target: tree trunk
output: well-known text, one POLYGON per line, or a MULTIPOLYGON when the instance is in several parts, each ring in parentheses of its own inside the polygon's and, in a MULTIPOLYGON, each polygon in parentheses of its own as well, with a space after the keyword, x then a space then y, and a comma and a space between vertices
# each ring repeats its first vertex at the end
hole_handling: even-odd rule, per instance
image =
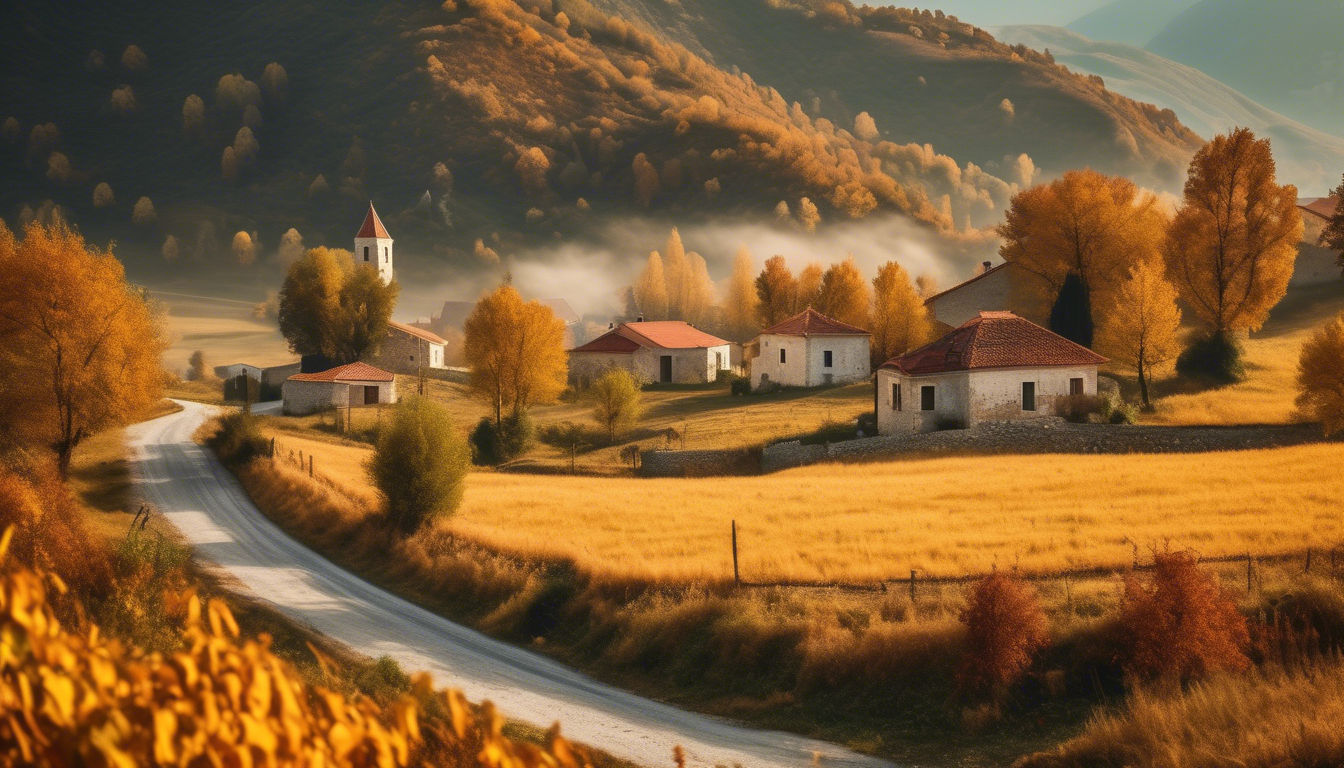
POLYGON ((1139 385, 1141 394, 1141 400, 1144 408, 1147 409, 1151 408, 1143 358, 1141 354, 1138 360, 1137 368, 1139 385))

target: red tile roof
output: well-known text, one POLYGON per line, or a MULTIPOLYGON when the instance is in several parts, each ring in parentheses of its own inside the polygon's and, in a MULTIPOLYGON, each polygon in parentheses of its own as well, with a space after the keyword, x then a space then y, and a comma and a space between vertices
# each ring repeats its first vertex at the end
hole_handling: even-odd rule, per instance
POLYGON ((1326 198, 1304 199, 1299 201, 1298 207, 1304 210, 1326 219, 1332 218, 1340 200, 1336 197, 1324 197, 1326 198))
POLYGON ((384 227, 376 212, 371 202, 366 217, 359 231, 355 237, 358 238, 383 238, 390 239, 390 236, 384 227))
POLYGON ((394 321, 389 321, 389 328, 403 332, 435 344, 446 344, 445 340, 437 335, 427 330, 414 326, 394 321))
POLYGON ((392 373, 361 362, 356 362, 315 373, 301 373, 288 377, 293 381, 329 382, 348 381, 382 381, 391 382, 395 378, 392 373))
POLYGON ((760 332, 760 335, 806 336, 815 335, 871 335, 868 331, 827 317, 809 307, 800 313, 760 332))
POLYGON ((1097 365, 1107 362, 1106 358, 1010 312, 996 311, 982 311, 975 317, 933 343, 883 364, 882 368, 896 370, 910 376, 957 371, 997 368, 1097 365))
POLYGON ((926 298, 923 303, 927 306, 935 300, 992 274, 1008 266, 1007 262, 992 267, 969 279, 926 298))
POLYGON ((605 352, 629 354, 641 347, 661 349, 694 349, 728 345, 729 342, 705 333, 682 321, 650 321, 646 322, 622 323, 607 333, 571 351, 576 352, 605 352))

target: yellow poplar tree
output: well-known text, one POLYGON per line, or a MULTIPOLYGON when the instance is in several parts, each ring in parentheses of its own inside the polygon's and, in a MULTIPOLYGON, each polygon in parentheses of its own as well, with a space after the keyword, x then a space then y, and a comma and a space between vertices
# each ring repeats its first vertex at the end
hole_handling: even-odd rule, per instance
POLYGON ((144 294, 127 283, 123 266, 111 251, 89 247, 80 234, 58 221, 48 225, 29 223, 21 241, 0 221, 0 392, 0 433, 27 444, 54 447, 61 476, 67 475, 72 452, 87 438, 104 429, 128 424, 161 399, 164 377, 159 358, 166 348, 160 316, 144 294))
POLYGON ((757 277, 754 284, 758 302, 757 309, 757 317, 762 328, 769 328, 794 314, 794 307, 797 301, 798 283, 782 256, 776 255, 766 260, 763 270, 757 277))
POLYGON ((1297 409, 1310 418, 1322 422, 1326 436, 1344 430, 1344 312, 1316 332, 1304 345, 1300 354, 1297 382, 1299 393, 1296 400, 1297 409))
POLYGON ((844 261, 830 266, 823 275, 818 292, 817 310, 827 316, 844 323, 867 329, 870 322, 870 311, 871 295, 867 284, 851 256, 844 261))
POLYGON ((633 288, 636 303, 640 313, 646 320, 665 320, 668 315, 668 298, 666 277, 661 257, 657 251, 652 251, 645 266, 633 288))
POLYGON ((725 320, 731 336, 738 341, 745 341, 755 334, 759 300, 753 280, 754 268, 749 250, 743 244, 736 254, 725 300, 725 320))
POLYGON ((1160 264, 1141 262, 1133 267, 1118 289, 1115 302, 1102 317, 1096 340, 1096 347, 1117 362, 1134 369, 1137 373, 1143 405, 1151 408, 1148 383, 1152 373, 1173 360, 1179 353, 1178 333, 1181 319, 1175 287, 1167 280, 1160 264))
POLYGON ((668 302, 667 319, 684 320, 690 297, 692 273, 691 267, 677 229, 673 227, 664 251, 664 270, 668 302))
POLYGON ((801 312, 809 307, 816 308, 820 305, 820 294, 824 273, 822 266, 816 262, 811 262, 798 274, 797 287, 792 314, 801 312))
POLYGON ((873 334, 871 353, 874 366, 918 348, 928 342, 933 332, 927 309, 905 270, 894 260, 881 265, 873 282, 874 307, 871 330, 873 334))
POLYGON ((689 265, 689 280, 686 293, 686 302, 682 319, 693 325, 702 326, 709 322, 716 295, 714 284, 708 273, 707 262, 698 253, 690 252, 687 257, 689 265))
POLYGON ((1184 200, 1171 225, 1164 249, 1169 271, 1184 301, 1213 334, 1260 329, 1274 305, 1285 295, 1303 232, 1302 218, 1296 206, 1297 190, 1293 185, 1278 185, 1269 140, 1256 138, 1249 129, 1241 129, 1216 137, 1195 154, 1184 190, 1184 200))
POLYGON ((505 410, 517 416, 533 405, 555 402, 565 387, 567 378, 567 358, 564 348, 564 324, 549 307, 536 301, 526 302, 512 285, 504 284, 480 300, 465 322, 464 333, 464 355, 471 365, 470 389, 491 404, 498 426, 505 410))

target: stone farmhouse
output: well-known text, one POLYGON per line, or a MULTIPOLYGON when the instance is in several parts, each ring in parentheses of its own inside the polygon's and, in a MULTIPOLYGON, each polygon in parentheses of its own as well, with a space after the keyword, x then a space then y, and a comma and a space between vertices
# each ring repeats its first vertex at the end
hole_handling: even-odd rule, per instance
POLYGON ((749 362, 749 377, 753 390, 774 385, 794 387, 812 387, 866 380, 871 374, 871 334, 866 330, 834 320, 809 307, 802 312, 762 331, 751 345, 754 355, 749 362))
POLYGON ((1340 201, 1337 197, 1303 198, 1296 201, 1303 219, 1304 231, 1290 284, 1296 286, 1318 285, 1337 282, 1340 277, 1340 268, 1336 260, 1337 254, 1320 244, 1320 238, 1340 201))
POLYGON ((641 321, 620 324, 599 337, 569 352, 569 375, 572 383, 585 385, 599 376, 604 369, 612 367, 625 368, 644 381, 652 383, 703 383, 716 380, 718 372, 730 369, 730 342, 705 333, 682 321, 641 321))
POLYGON ((883 364, 877 372, 875 396, 879 434, 890 435, 927 432, 947 428, 973 427, 981 422, 1029 419, 1056 414, 1056 400, 1068 395, 1096 395, 1098 366, 1108 361, 1094 352, 1007 311, 983 311, 935 342, 883 364))
POLYGON ((981 273, 970 279, 927 298, 924 302, 932 317, 942 330, 951 330, 976 317, 981 310, 1004 311, 1009 310, 1010 294, 1009 270, 1006 262, 995 266, 987 260, 982 265, 981 273))
POLYGON ((421 369, 442 369, 446 367, 446 341, 434 333, 415 326, 393 321, 389 323, 387 336, 376 355, 366 356, 363 362, 396 373, 407 375, 417 375, 421 369))
POLYGON ((396 399, 394 374, 361 362, 357 362, 314 373, 300 373, 292 375, 284 382, 282 389, 283 413, 287 415, 305 415, 333 408, 394 403, 396 399))

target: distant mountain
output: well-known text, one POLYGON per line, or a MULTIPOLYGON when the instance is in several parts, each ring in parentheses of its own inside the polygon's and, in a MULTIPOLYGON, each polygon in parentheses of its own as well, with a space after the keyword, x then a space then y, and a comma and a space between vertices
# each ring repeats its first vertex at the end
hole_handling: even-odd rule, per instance
POLYGON ((1273 2, 1262 0, 1203 0, 1178 16, 1147 44, 1147 50, 1195 68, 1223 82, 1268 107, 1317 129, 1344 136, 1344 51, 1340 50, 1344 34, 1344 4, 1337 0, 1296 0, 1273 2))
POLYGON ((1174 110, 1183 123, 1207 138, 1241 125, 1271 138, 1280 180, 1296 184, 1304 196, 1325 194, 1344 175, 1344 139, 1304 126, 1265 107, 1202 72, 1129 45, 1093 41, 1064 28, 1042 26, 1010 26, 992 30, 1001 41, 1049 50, 1056 60, 1079 72, 1101 76, 1109 89, 1141 101, 1150 102, 1174 110))
POLYGON ((177 275, 235 263, 233 232, 252 233, 265 260, 274 261, 281 233, 294 226, 309 244, 346 246, 370 198, 398 237, 398 252, 433 256, 401 267, 434 262, 469 272, 532 246, 580 236, 622 216, 657 217, 683 223, 732 215, 771 220, 781 199, 798 215, 803 196, 818 206, 822 223, 899 213, 953 239, 998 219, 1012 192, 1037 176, 1085 164, 1171 189, 1200 140, 1170 112, 1124 98, 1024 47, 1013 47, 939 12, 862 7, 822 0, 566 0, 520 5, 510 0, 366 3, 355 0, 160 4, 14 0, 0 29, 0 214, 11 222, 51 200, 96 239, 117 238, 125 254, 159 266, 166 237, 174 237, 177 275), (132 209, 141 196, 152 199, 156 215, 132 223, 132 209))
POLYGON ((1143 47, 1166 26, 1198 0, 1112 0, 1114 1, 1068 24, 1069 29, 1096 41, 1117 42, 1139 47, 1143 47))

